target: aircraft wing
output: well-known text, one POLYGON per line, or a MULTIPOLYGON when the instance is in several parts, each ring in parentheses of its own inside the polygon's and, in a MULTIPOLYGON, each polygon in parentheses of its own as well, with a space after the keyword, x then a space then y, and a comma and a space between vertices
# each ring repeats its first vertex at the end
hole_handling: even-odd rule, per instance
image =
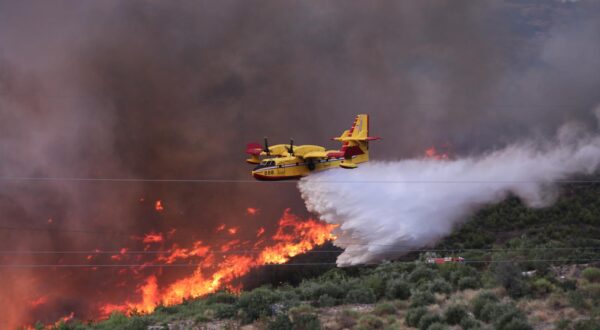
POLYGON ((310 151, 301 156, 302 158, 306 159, 313 158, 311 159, 320 158, 327 158, 327 151, 310 151))

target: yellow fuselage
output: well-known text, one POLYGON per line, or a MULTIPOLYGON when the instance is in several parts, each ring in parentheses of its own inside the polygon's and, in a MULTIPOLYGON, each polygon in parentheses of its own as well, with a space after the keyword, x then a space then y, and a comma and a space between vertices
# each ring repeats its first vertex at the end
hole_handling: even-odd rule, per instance
MULTIPOLYGON (((299 157, 290 156, 285 157, 269 158, 264 159, 252 172, 253 177, 259 180, 286 180, 297 179, 315 172, 339 167, 344 158, 336 158, 305 160, 299 157)), ((358 155, 352 157, 352 162, 357 164, 368 161, 368 154, 358 155)))

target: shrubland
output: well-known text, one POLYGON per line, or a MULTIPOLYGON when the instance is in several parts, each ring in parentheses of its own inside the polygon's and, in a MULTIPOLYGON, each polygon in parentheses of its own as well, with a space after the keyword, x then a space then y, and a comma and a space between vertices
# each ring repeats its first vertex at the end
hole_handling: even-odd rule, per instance
MULTIPOLYGON (((335 267, 279 268, 267 283, 252 283, 242 293, 219 292, 175 306, 160 306, 152 314, 126 316, 117 312, 102 322, 85 323, 76 321, 55 325, 53 329, 139 329, 202 328, 297 329, 484 329, 512 330, 541 329, 600 329, 600 243, 600 186, 592 184, 566 184, 560 187, 557 201, 551 206, 539 209, 526 208, 516 197, 509 197, 502 203, 486 207, 465 221, 464 225, 426 252, 414 252, 395 260, 381 263, 375 266, 335 267), (464 257, 464 263, 431 264, 427 262, 430 257, 464 257)), ((311 256, 298 256, 305 260, 311 256)))

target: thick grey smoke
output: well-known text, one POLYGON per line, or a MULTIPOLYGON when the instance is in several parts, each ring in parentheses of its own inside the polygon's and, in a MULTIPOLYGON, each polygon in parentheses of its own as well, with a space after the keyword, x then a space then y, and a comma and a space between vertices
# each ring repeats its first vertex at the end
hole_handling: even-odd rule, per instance
POLYGON ((509 194, 517 195, 530 207, 540 207, 550 204, 555 196, 552 186, 557 180, 567 179, 574 174, 588 174, 594 172, 600 164, 600 137, 578 137, 580 126, 568 125, 562 128, 557 139, 544 145, 525 143, 511 145, 499 150, 479 156, 464 157, 454 160, 410 159, 393 162, 373 162, 361 166, 354 171, 334 170, 310 176, 300 182, 299 187, 308 209, 318 214, 322 220, 339 225, 335 244, 345 250, 338 258, 337 263, 341 266, 375 262, 400 256, 410 250, 430 246, 448 234, 465 220, 470 213, 485 205, 501 201, 509 194))
MULTIPOLYGON (((268 134, 274 144, 293 136, 298 144, 320 144, 347 128, 357 113, 369 112, 374 133, 384 137, 373 151, 374 159, 391 160, 413 154, 428 146, 449 141, 460 152, 480 151, 513 143, 531 135, 546 136, 568 120, 590 118, 588 109, 600 101, 596 87, 600 85, 599 2, 583 1, 575 3, 529 0, 516 2, 480 1, 274 1, 196 0, 168 1, 22 1, 0 1, 0 177, 45 176, 248 179, 249 168, 243 163, 244 144, 268 134)), ((51 229, 47 231, 0 231, 0 250, 66 250, 115 249, 132 242, 129 237, 152 230, 165 231, 175 227, 182 233, 208 240, 215 225, 222 222, 250 227, 271 226, 286 206, 302 212, 302 201, 293 185, 214 184, 210 185, 133 183, 89 184, 61 182, 38 183, 7 181, 0 182, 0 219, 2 226, 51 229), (242 216, 247 206, 260 207, 262 218, 250 222, 242 216), (164 199, 167 210, 159 216, 152 209, 151 200, 164 199), (117 231, 125 235, 106 235, 117 231)), ((2 270, 1 319, 13 325, 19 320, 53 320, 72 311, 86 318, 95 300, 121 300, 131 292, 115 289, 115 275, 107 269, 91 274, 77 270, 10 270, 2 270), (31 309, 25 306, 45 294, 49 303, 31 309), (18 281, 33 277, 25 286, 18 281)), ((60 257, 11 260, 5 262, 57 262, 60 257)), ((193 238, 177 237, 179 244, 193 238)))

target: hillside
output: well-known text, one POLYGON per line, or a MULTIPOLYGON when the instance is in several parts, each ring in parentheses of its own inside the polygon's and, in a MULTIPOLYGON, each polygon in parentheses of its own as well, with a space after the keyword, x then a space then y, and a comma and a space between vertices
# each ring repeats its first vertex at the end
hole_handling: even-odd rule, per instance
MULTIPOLYGON (((55 329, 212 329, 244 327, 250 329, 398 329, 408 328, 431 329, 599 329, 600 269, 593 267, 600 259, 600 185, 588 182, 562 184, 557 202, 548 208, 528 209, 516 198, 510 197, 500 204, 486 207, 471 217, 460 229, 431 248, 412 252, 401 259, 374 266, 339 268, 330 265, 267 267, 256 270, 244 280, 246 289, 262 286, 238 295, 222 292, 201 299, 191 300, 177 306, 161 306, 151 315, 135 315, 128 317, 116 313, 108 320, 93 325, 74 321, 57 325, 55 329), (432 264, 425 262, 429 257, 465 257, 465 263, 432 264)), ((289 263, 334 261, 336 252, 304 254, 289 263)), ((597 179, 588 177, 580 180, 589 181, 597 179)), ((330 245, 322 251, 332 251, 330 245)))

